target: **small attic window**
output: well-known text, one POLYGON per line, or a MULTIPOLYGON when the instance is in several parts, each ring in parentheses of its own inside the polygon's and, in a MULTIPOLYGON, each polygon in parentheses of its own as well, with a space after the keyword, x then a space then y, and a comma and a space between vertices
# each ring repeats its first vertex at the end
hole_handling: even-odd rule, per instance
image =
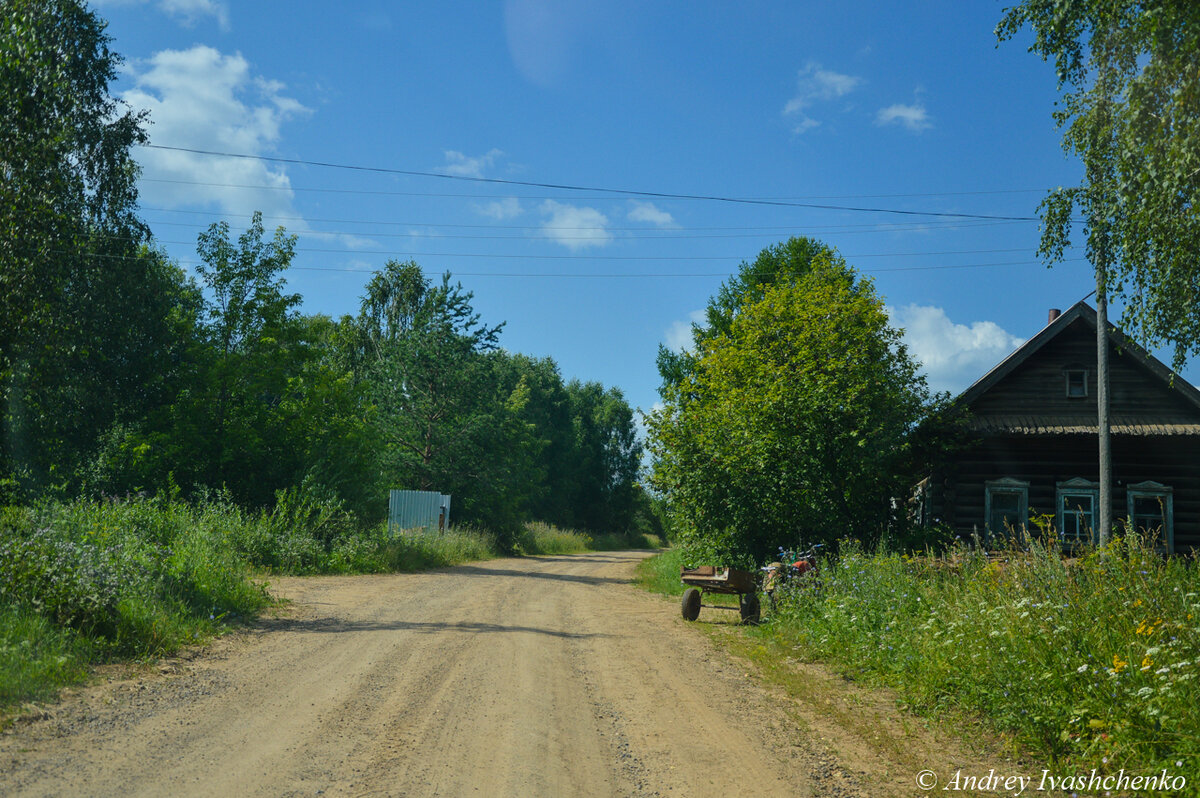
POLYGON ((1067 398, 1084 398, 1088 396, 1088 371, 1085 369, 1065 369, 1066 394, 1067 398))

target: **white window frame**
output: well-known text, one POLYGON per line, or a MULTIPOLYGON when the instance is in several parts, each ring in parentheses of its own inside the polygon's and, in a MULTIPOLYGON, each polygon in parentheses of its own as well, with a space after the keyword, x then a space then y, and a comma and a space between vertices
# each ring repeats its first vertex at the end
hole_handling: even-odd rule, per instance
POLYGON ((1066 547, 1079 543, 1098 543, 1098 531, 1096 527, 1100 515, 1099 508, 1099 484, 1079 477, 1056 484, 1056 497, 1055 502, 1058 533, 1062 545, 1066 547), (1065 532, 1066 526, 1065 522, 1066 512, 1064 505, 1064 498, 1069 495, 1088 495, 1092 500, 1091 517, 1092 527, 1089 537, 1073 536, 1068 539, 1065 532))
POLYGON ((1008 530, 991 530, 990 525, 992 514, 992 496, 998 494, 1014 494, 1018 496, 1018 509, 1017 514, 1020 521, 1017 532, 1024 534, 1027 528, 1029 512, 1028 507, 1028 494, 1029 482, 1009 477, 985 482, 985 505, 984 528, 986 533, 989 537, 1004 533, 1008 530))
POLYGON ((1174 552, 1173 529, 1173 488, 1154 481, 1144 481, 1127 486, 1127 517, 1129 525, 1133 528, 1134 518, 1134 507, 1135 499, 1156 499, 1161 501, 1163 512, 1163 525, 1162 534, 1158 541, 1158 548, 1166 553, 1174 552))

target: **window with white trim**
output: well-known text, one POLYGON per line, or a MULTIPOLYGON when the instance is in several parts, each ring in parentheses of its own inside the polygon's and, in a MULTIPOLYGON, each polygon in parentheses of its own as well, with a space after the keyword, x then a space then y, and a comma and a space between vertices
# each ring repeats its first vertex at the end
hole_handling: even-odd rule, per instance
POLYGON ((1167 553, 1173 552, 1173 488, 1151 480, 1129 485, 1127 489, 1127 510, 1130 527, 1141 534, 1154 537, 1157 548, 1167 553))
POLYGON ((1086 481, 1080 477, 1057 484, 1056 501, 1059 538, 1065 547, 1080 543, 1088 543, 1097 541, 1096 529, 1098 516, 1099 492, 1098 483, 1086 481))
POLYGON ((1028 483, 1011 477, 985 482, 985 525, 988 536, 1005 535, 1013 532, 1024 533, 1027 524, 1028 514, 1028 483))

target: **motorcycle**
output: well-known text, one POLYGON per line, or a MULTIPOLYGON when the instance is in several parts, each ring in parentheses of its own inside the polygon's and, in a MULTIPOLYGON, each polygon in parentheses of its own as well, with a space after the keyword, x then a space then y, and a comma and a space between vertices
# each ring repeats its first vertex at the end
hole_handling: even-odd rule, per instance
POLYGON ((811 580, 815 575, 819 550, 823 548, 823 544, 815 544, 799 555, 780 549, 781 559, 767 564, 760 569, 763 573, 762 590, 766 594, 771 611, 776 609, 776 592, 794 581, 802 579, 811 580))

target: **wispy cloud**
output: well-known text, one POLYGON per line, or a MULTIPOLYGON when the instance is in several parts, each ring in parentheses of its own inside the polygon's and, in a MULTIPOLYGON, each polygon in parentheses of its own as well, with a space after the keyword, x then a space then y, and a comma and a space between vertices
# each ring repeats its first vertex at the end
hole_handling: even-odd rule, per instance
POLYGON ((1012 335, 992 321, 978 321, 967 324, 953 323, 941 307, 912 304, 900 307, 887 307, 892 324, 904 329, 903 339, 911 354, 922 364, 931 389, 940 391, 961 392, 1023 343, 1024 339, 1012 335))
POLYGON ((811 62, 798 73, 797 91, 794 97, 787 102, 783 110, 784 116, 795 117, 797 121, 793 129, 798 134, 822 124, 808 113, 815 104, 840 98, 850 93, 863 83, 863 78, 839 73, 825 69, 815 62, 811 62))
POLYGON ((476 211, 486 217, 501 221, 515 218, 523 214, 524 210, 518 198, 513 196, 483 204, 475 206, 476 211))
POLYGON ((546 218, 542 228, 543 232, 553 240, 573 251, 594 247, 604 247, 614 239, 608 229, 609 219, 595 208, 575 206, 546 199, 538 208, 546 218))
POLYGON ((876 117, 876 124, 881 125, 899 124, 914 133, 918 133, 933 126, 927 111, 922 102, 918 101, 913 104, 894 104, 879 110, 876 117))
POLYGON ((457 176, 472 177, 484 177, 484 170, 494 165, 495 161, 504 154, 501 150, 493 149, 481 156, 470 157, 461 152, 447 149, 444 153, 447 163, 440 168, 444 173, 457 176))
MULTIPOLYGON (((164 50, 128 70, 134 86, 121 96, 134 107, 149 109, 152 123, 150 131, 153 143, 185 148, 226 151, 255 155, 269 153, 280 139, 284 123, 310 112, 300 102, 286 95, 284 84, 253 75, 246 59, 239 54, 225 55, 208 46, 195 46, 187 50, 164 50)), ((143 170, 140 194, 151 203, 175 207, 214 206, 231 215, 247 217, 258 208, 267 216, 296 216, 290 182, 284 167, 245 158, 223 158, 176 151, 143 149, 137 153, 143 170)))
POLYGON ((632 221, 651 224, 661 228, 668 229, 678 227, 672 215, 668 212, 660 209, 652 203, 635 200, 630 200, 630 208, 627 214, 627 218, 632 221))
POLYGON ((222 30, 229 30, 230 25, 228 3, 213 0, 92 0, 97 6, 143 5, 150 2, 163 12, 175 18, 182 24, 189 27, 193 26, 203 18, 212 17, 218 24, 222 30))
POLYGON ((687 320, 675 320, 664 333, 663 342, 668 349, 675 351, 685 350, 691 351, 693 343, 693 336, 692 331, 693 325, 704 325, 706 318, 705 310, 701 309, 690 312, 687 320))

